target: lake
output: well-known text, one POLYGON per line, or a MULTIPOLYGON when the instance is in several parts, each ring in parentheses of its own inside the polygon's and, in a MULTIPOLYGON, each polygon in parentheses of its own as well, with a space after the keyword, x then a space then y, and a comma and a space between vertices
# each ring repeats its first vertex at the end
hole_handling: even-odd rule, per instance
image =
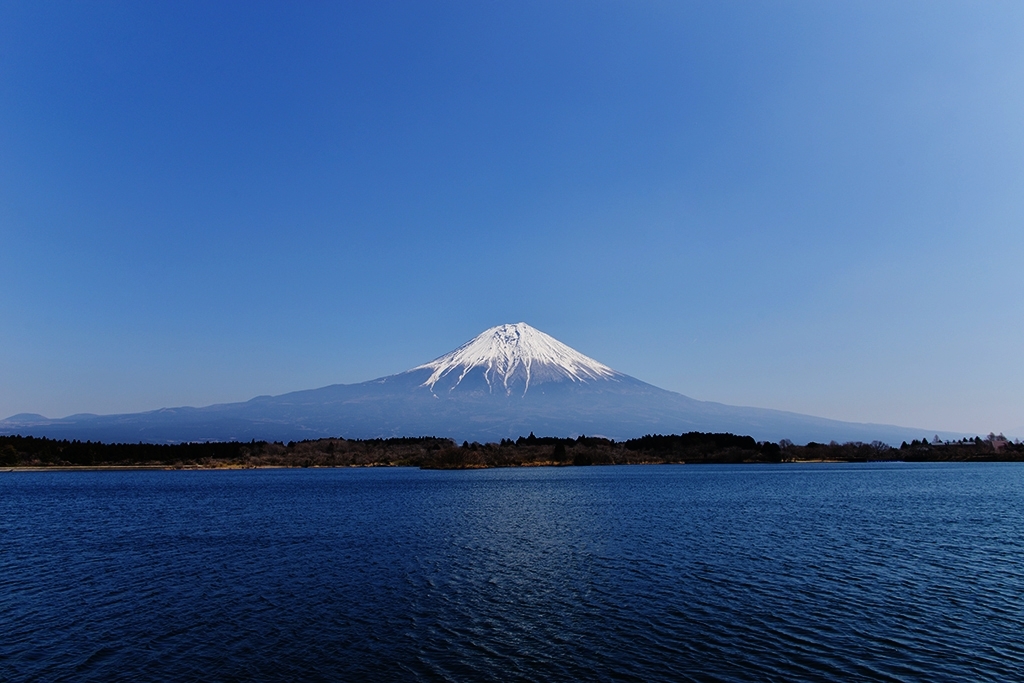
POLYGON ((336 681, 340 680, 505 681, 773 681, 850 679, 888 681, 1021 680, 1024 668, 1024 466, 1017 464, 889 464, 642 466, 430 471, 399 468, 218 471, 13 472, 0 475, 0 681, 336 681))

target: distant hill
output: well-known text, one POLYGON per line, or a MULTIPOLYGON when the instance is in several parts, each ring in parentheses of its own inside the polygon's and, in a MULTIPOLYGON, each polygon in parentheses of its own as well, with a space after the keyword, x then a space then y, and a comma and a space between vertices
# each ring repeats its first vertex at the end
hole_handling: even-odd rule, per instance
POLYGON ((32 414, 15 415, 0 422, 0 433, 110 442, 176 443, 194 441, 293 441, 337 436, 360 439, 431 435, 471 441, 494 442, 530 434, 565 437, 585 435, 624 440, 650 434, 676 434, 694 431, 748 434, 760 441, 824 442, 879 441, 895 445, 927 437, 960 438, 959 434, 878 424, 850 423, 788 412, 701 401, 648 384, 604 365, 524 323, 494 326, 450 353, 408 371, 357 384, 339 384, 274 396, 261 396, 245 402, 200 407, 182 407, 122 415, 77 415, 55 420, 32 414))

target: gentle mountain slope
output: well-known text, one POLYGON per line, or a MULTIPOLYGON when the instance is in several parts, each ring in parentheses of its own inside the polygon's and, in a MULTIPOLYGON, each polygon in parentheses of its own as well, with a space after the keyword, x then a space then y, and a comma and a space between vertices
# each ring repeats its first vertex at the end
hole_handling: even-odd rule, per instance
POLYGON ((220 440, 297 440, 336 436, 359 438, 432 435, 484 442, 530 434, 558 436, 592 435, 622 440, 650 433, 731 432, 769 441, 884 441, 893 444, 935 435, 934 431, 836 421, 792 413, 703 402, 650 385, 605 366, 524 323, 494 327, 450 353, 405 372, 357 384, 330 386, 276 396, 262 396, 246 402, 194 408, 186 407, 123 415, 79 415, 53 421, 37 415, 17 415, 0 423, 0 434, 22 434, 86 440, 165 442, 220 440))

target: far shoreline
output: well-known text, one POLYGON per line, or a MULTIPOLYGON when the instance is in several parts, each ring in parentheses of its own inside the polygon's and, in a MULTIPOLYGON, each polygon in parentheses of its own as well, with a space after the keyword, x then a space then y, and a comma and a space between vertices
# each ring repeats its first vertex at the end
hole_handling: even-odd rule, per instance
POLYGON ((463 442, 461 446, 451 439, 430 436, 365 439, 326 438, 285 443, 260 441, 168 444, 111 444, 16 436, 0 436, 0 471, 140 471, 163 470, 233 470, 287 468, 407 467, 442 470, 642 464, 755 464, 912 462, 1024 462, 1024 444, 994 436, 949 442, 917 440, 894 447, 878 441, 867 444, 859 442, 797 445, 784 439, 778 443, 755 441, 752 437, 723 433, 690 432, 676 435, 650 435, 619 442, 601 437, 520 437, 487 444, 463 442))
POLYGON ((463 467, 425 467, 408 464, 324 465, 261 465, 253 466, 231 465, 192 465, 179 467, 163 465, 149 465, 43 466, 33 465, 0 468, 0 474, 16 473, 65 472, 140 472, 173 471, 190 472, 277 470, 343 470, 366 469, 403 469, 425 471, 475 471, 505 469, 548 468, 558 469, 590 467, 623 467, 703 465, 756 466, 818 465, 939 464, 982 464, 1019 463, 1024 461, 1018 459, 984 460, 843 460, 815 459, 811 460, 793 460, 778 462, 650 462, 608 463, 584 465, 544 462, 537 462, 514 465, 492 466, 483 465, 463 467))

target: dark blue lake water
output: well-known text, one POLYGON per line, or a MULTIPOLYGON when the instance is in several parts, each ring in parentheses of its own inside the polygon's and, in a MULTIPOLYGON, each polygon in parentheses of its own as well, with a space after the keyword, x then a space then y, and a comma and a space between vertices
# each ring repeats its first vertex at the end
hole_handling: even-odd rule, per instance
POLYGON ((890 464, 884 465, 650 466, 436 472, 400 469, 49 473, 0 473, 0 680, 9 681, 666 680, 1000 680, 1024 680, 1024 466, 1009 464, 890 464))

